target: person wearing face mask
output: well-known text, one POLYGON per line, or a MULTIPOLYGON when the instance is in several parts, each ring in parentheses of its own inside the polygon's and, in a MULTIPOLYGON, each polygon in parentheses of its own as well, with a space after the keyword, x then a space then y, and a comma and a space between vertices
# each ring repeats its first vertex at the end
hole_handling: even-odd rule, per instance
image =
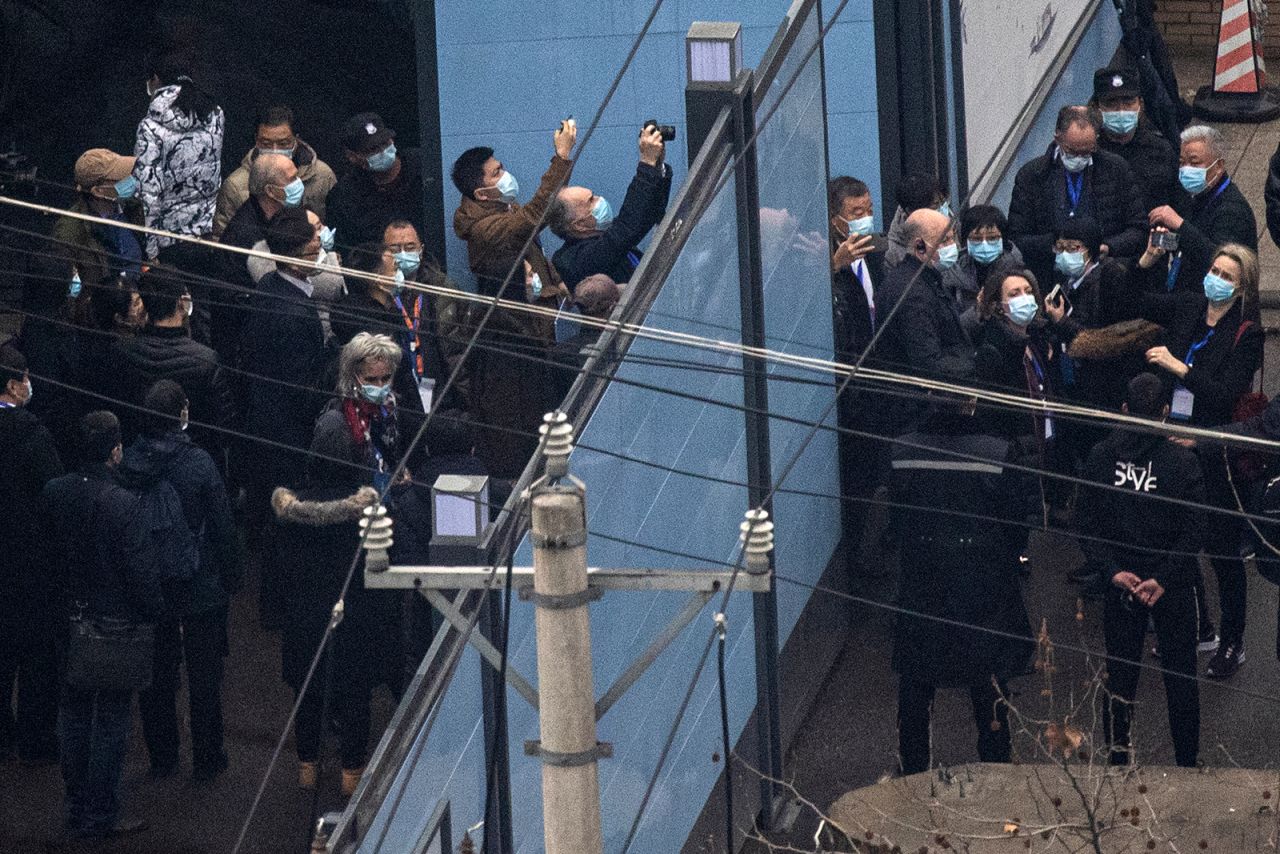
POLYGON ((884 277, 884 245, 874 234, 874 208, 870 190, 864 182, 852 177, 842 176, 831 180, 828 185, 828 204, 833 296, 833 326, 837 359, 846 362, 856 361, 869 343, 874 332, 874 292, 884 277))
MULTIPOLYGON (((392 388, 392 377, 404 354, 389 336, 360 333, 343 347, 338 364, 336 394, 316 421, 310 457, 301 489, 278 489, 272 497, 278 529, 272 548, 284 577, 287 614, 281 637, 282 675, 286 683, 299 692, 338 596, 344 599, 344 615, 325 653, 333 676, 329 715, 338 721, 342 792, 349 796, 359 783, 366 761, 370 737, 370 694, 378 682, 387 681, 397 691, 400 662, 401 599, 395 592, 366 589, 361 571, 344 590, 350 556, 357 546, 363 508, 379 504, 379 493, 392 492, 386 503, 394 515, 396 499, 408 485, 409 470, 396 485, 388 482, 412 433, 399 423, 399 402, 392 388)), ((294 725, 300 789, 313 790, 320 784, 320 747, 328 723, 324 718, 324 694, 315 683, 302 697, 294 725)))
POLYGON ((288 106, 272 106, 260 114, 255 124, 254 147, 247 152, 240 164, 223 182, 219 191, 213 225, 214 238, 220 237, 232 217, 250 197, 249 174, 253 162, 262 155, 280 155, 290 159, 296 167, 296 176, 301 181, 304 191, 301 203, 324 218, 326 199, 338 180, 330 166, 319 158, 313 148, 298 136, 293 112, 288 106))
POLYGON ((672 170, 664 161, 665 145, 657 126, 650 124, 641 129, 639 139, 640 160, 621 207, 615 217, 607 200, 585 187, 566 187, 558 192, 547 213, 547 227, 565 242, 551 260, 565 284, 572 290, 578 282, 591 275, 605 274, 619 284, 626 284, 642 257, 637 245, 664 217, 670 193, 672 170))
MULTIPOLYGON (((190 337, 189 320, 194 310, 193 299, 187 284, 170 270, 153 268, 139 280, 139 290, 149 321, 137 336, 115 341, 108 357, 119 377, 123 400, 141 406, 148 391, 158 380, 169 379, 181 385, 189 402, 190 436, 216 463, 220 472, 226 474, 228 442, 219 428, 231 428, 235 422, 235 403, 229 378, 215 351, 190 337)), ((140 411, 124 408, 120 414, 126 442, 142 431, 140 411)))
POLYGON ((166 776, 176 771, 180 756, 179 718, 176 707, 180 663, 185 663, 189 710, 193 780, 210 781, 229 766, 224 748, 221 688, 224 659, 228 653, 227 612, 231 595, 239 588, 243 570, 237 530, 222 476, 212 457, 194 442, 187 430, 191 408, 183 387, 171 379, 161 379, 148 388, 141 399, 146 411, 141 432, 125 450, 118 471, 120 480, 139 495, 156 494, 164 483, 176 494, 180 517, 173 524, 186 526, 186 532, 170 532, 167 536, 189 539, 189 573, 183 578, 163 578, 166 611, 155 627, 155 659, 151 686, 139 695, 139 708, 153 776, 166 776))
POLYGON ((906 239, 902 232, 906 219, 917 210, 932 209, 951 219, 952 212, 948 198, 948 189, 944 178, 926 172, 914 172, 903 176, 896 188, 897 208, 887 230, 887 245, 884 256, 884 263, 886 270, 893 268, 913 251, 911 242, 906 239))
MULTIPOLYGON (((69 284, 73 281, 96 283, 117 276, 136 280, 141 268, 144 251, 138 233, 125 228, 96 224, 64 215, 56 221, 52 230, 52 251, 66 260, 66 266, 59 269, 69 284)), ((74 213, 91 215, 133 225, 143 225, 143 210, 139 200, 137 179, 132 176, 136 158, 119 155, 107 149, 90 149, 77 158, 74 171, 78 195, 70 210, 74 213)), ((81 323, 87 323, 93 289, 82 287, 75 293, 68 292, 74 302, 73 319, 81 323)))
POLYGON ((1053 142, 1045 154, 1024 164, 1016 173, 1009 213, 1009 237, 1019 248, 1028 266, 1040 281, 1052 281, 1055 257, 1053 246, 1056 234, 1069 219, 1086 215, 1094 219, 1102 231, 1101 253, 1122 260, 1138 256, 1142 250, 1147 221, 1142 195, 1132 170, 1122 158, 1097 148, 1101 122, 1096 112, 1084 106, 1065 106, 1059 111, 1053 142))
POLYGON ((6 759, 15 753, 25 764, 42 764, 56 760, 59 751, 56 730, 58 687, 56 648, 58 641, 58 592, 48 569, 52 564, 47 544, 49 521, 38 512, 40 495, 45 483, 63 474, 63 466, 50 432, 28 408, 33 392, 25 358, 15 346, 0 345, 0 510, 6 523, 0 527, 0 553, 6 555, 6 596, 0 610, 0 758, 6 759))
POLYGON ((1257 221, 1248 201, 1226 171, 1227 146, 1218 129, 1203 125, 1193 125, 1181 133, 1179 180, 1182 188, 1174 204, 1153 208, 1148 217, 1150 228, 1176 233, 1177 249, 1171 252, 1161 251, 1159 255, 1144 254, 1138 264, 1145 272, 1146 289, 1152 292, 1175 291, 1198 294, 1217 247, 1227 243, 1237 243, 1257 252, 1257 221))
MULTIPOLYGON (((335 230, 324 224, 317 213, 304 204, 308 220, 315 228, 320 241, 320 255, 317 261, 317 269, 308 274, 308 281, 313 285, 313 298, 317 303, 322 325, 327 340, 332 337, 330 307, 342 299, 345 294, 345 284, 342 274, 336 271, 343 265, 343 258, 335 249, 335 230)), ((244 261, 250 277, 255 284, 268 274, 276 270, 276 262, 269 258, 248 256, 244 261)), ((265 238, 252 245, 254 250, 269 253, 265 238)))
MULTIPOLYGON (((1258 304, 1259 265, 1255 252, 1240 244, 1226 244, 1214 250, 1198 296, 1181 293, 1143 295, 1137 306, 1142 315, 1167 329, 1164 343, 1147 351, 1146 359, 1171 389, 1169 419, 1207 428, 1232 422, 1237 401, 1252 388, 1262 359, 1264 338, 1258 304)), ((1211 514, 1205 544, 1218 579, 1221 614, 1220 643, 1205 672, 1212 678, 1225 678, 1235 673, 1244 660, 1243 641, 1247 596, 1244 561, 1231 556, 1240 554, 1242 523, 1231 516, 1211 514)), ((1238 507, 1220 451, 1202 455, 1206 493, 1212 505, 1232 511, 1238 507)), ((1201 650, 1213 648, 1212 626, 1202 606, 1201 650)), ((1165 252, 1152 241, 1147 255, 1165 252)), ((1203 601, 1203 584, 1197 589, 1203 601)))
MULTIPOLYGON (((984 292, 979 311, 982 321, 975 354, 975 372, 978 382, 987 387, 1014 392, 1042 402, 1060 395, 1060 363, 1051 329, 1044 316, 1042 296, 1033 274, 1023 268, 1003 268, 984 292)), ((1057 440, 1059 431, 1052 417, 1020 410, 989 408, 983 415, 992 432, 1012 440, 1030 439, 1024 444, 1035 449, 1034 455, 1038 461, 1045 462, 1047 448, 1057 440)))
POLYGON ((325 402, 325 395, 317 390, 326 368, 329 357, 316 303, 312 298, 314 288, 308 278, 320 253, 320 239, 302 208, 284 208, 271 219, 265 238, 272 253, 294 259, 289 263, 278 263, 276 271, 263 277, 253 295, 240 341, 241 365, 255 376, 248 377, 243 412, 244 432, 279 443, 278 448, 259 443, 245 443, 241 473, 246 486, 251 521, 260 522, 267 509, 270 492, 278 485, 295 483, 305 469, 305 449, 310 439, 315 418, 325 402))
MULTIPOLYGON (((916 211, 907 218, 903 232, 911 241, 912 253, 889 272, 875 295, 875 314, 885 326, 869 358, 877 365, 887 370, 960 381, 971 381, 974 375, 973 344, 962 323, 955 302, 944 289, 942 275, 956 264, 959 252, 949 218, 931 208, 916 211)), ((918 404, 888 396, 882 408, 887 421, 886 428, 900 430, 918 415, 918 404)))
POLYGON ((955 300, 968 329, 973 333, 981 321, 976 307, 980 292, 993 273, 1011 266, 1022 267, 1022 256, 1017 247, 1005 237, 1008 227, 1007 219, 997 207, 990 205, 977 205, 966 208, 959 220, 960 239, 958 245, 961 251, 955 266, 943 273, 943 285, 955 300))
POLYGON ((396 146, 394 131, 386 126, 380 114, 369 112, 354 116, 344 125, 341 139, 348 168, 330 193, 324 218, 343 238, 348 245, 379 241, 386 224, 394 220, 408 220, 421 230, 426 222, 423 193, 423 167, 420 149, 396 146))
POLYGON ((1151 209, 1172 202, 1177 185, 1178 157, 1172 145, 1144 114, 1138 72, 1123 68, 1103 68, 1094 73, 1094 93, 1090 105, 1100 111, 1102 128, 1098 148, 1121 157, 1128 163, 1142 190, 1146 208, 1151 209))
MULTIPOLYGON (((517 203, 519 185, 515 178, 494 155, 493 149, 485 146, 471 148, 461 154, 452 167, 451 178, 462 197, 452 223, 455 234, 467 243, 468 262, 481 294, 493 295, 505 286, 504 296, 520 298, 520 260, 529 263, 534 275, 523 290, 523 298, 555 310, 569 293, 558 273, 545 256, 536 232, 545 221, 544 214, 559 190, 566 185, 573 167, 572 152, 577 136, 577 125, 571 118, 561 122, 553 135, 555 153, 535 192, 526 204, 517 203), (527 242, 529 248, 521 258, 527 242)), ((554 325, 551 320, 526 316, 523 321, 530 334, 537 335, 550 344, 554 342, 554 325)))
MULTIPOLYGON (((247 180, 248 198, 236 211, 222 231, 220 244, 249 250, 263 242, 271 220, 283 209, 296 207, 303 194, 297 168, 291 159, 279 154, 262 154, 251 163, 247 180)), ((211 345, 227 363, 234 362, 245 317, 245 309, 257 284, 250 265, 250 259, 238 252, 219 252, 217 259, 223 280, 234 287, 217 289, 210 296, 211 345)), ((196 292, 197 301, 203 303, 201 292, 196 292)))

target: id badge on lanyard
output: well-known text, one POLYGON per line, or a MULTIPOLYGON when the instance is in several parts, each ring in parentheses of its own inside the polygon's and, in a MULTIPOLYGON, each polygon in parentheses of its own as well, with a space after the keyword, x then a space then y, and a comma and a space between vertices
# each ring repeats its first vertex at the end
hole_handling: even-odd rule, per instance
POLYGON ((1191 418, 1194 407, 1194 394, 1185 387, 1179 383, 1174 389, 1170 412, 1170 417, 1180 420, 1185 421, 1191 418))
POLYGON ((435 380, 430 377, 423 376, 417 378, 418 393, 422 402, 424 412, 430 412, 432 407, 435 384, 435 380))

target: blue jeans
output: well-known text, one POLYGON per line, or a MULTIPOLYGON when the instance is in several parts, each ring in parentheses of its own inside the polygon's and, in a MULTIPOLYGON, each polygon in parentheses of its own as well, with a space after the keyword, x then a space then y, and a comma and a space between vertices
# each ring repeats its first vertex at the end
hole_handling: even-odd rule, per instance
POLYGON ((132 691, 88 691, 64 687, 59 708, 59 730, 62 770, 65 788, 66 828, 72 836, 106 836, 114 827, 120 813, 119 786, 132 725, 132 691))

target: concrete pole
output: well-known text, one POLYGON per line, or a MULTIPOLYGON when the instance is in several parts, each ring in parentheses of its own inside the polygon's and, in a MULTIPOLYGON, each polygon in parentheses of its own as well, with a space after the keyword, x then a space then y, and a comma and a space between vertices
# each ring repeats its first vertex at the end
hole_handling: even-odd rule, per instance
POLYGON ((538 680, 539 684, 545 850, 549 854, 603 854, 597 765, 593 678, 588 605, 585 593, 588 586, 585 535, 584 499, 580 490, 565 485, 535 489, 532 499, 532 537, 534 545, 534 590, 538 597, 552 597, 544 601, 535 597, 538 680), (565 596, 580 596, 580 601, 565 608, 565 596))

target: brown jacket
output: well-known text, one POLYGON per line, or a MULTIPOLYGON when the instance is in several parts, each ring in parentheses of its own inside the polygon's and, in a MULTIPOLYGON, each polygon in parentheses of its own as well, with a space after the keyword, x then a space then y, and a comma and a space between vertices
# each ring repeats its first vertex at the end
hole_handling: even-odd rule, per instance
MULTIPOLYGON (((324 221, 327 196, 336 184, 336 177, 330 166, 320 159, 308 144, 298 139, 294 161, 298 169, 298 176, 305 185, 303 204, 315 212, 324 221)), ((248 181, 250 168, 257 155, 257 148, 251 148, 239 165, 224 181, 218 193, 213 226, 214 239, 219 238, 236 211, 249 198, 248 181)))
MULTIPOLYGON (((54 243, 52 252, 66 260, 65 281, 58 285, 66 289, 74 271, 79 275, 83 286, 71 313, 77 322, 89 324, 89 303, 95 288, 111 273, 115 248, 104 245, 96 233, 94 224, 69 216, 62 216, 55 222, 52 232, 54 243)), ((126 222, 139 226, 143 224, 143 212, 141 204, 134 199, 122 204, 126 222)), ((81 214, 91 213, 84 198, 77 198, 69 210, 81 214)), ((145 244, 145 235, 135 231, 141 245, 145 244)))
MULTIPOLYGON (((510 271, 518 253, 540 221, 556 193, 567 184, 574 163, 556 155, 552 160, 536 192, 527 204, 508 204, 498 201, 480 201, 464 196, 453 221, 455 233, 467 243, 469 264, 481 292, 491 295, 510 271)), ((554 309, 569 292, 543 252, 540 243, 535 240, 525 257, 544 285, 538 304, 554 309)), ((554 339, 553 319, 524 315, 532 329, 549 342, 554 339)), ((523 270, 518 267, 514 276, 523 278, 523 270)), ((525 298, 532 301, 532 292, 526 289, 525 298)))

